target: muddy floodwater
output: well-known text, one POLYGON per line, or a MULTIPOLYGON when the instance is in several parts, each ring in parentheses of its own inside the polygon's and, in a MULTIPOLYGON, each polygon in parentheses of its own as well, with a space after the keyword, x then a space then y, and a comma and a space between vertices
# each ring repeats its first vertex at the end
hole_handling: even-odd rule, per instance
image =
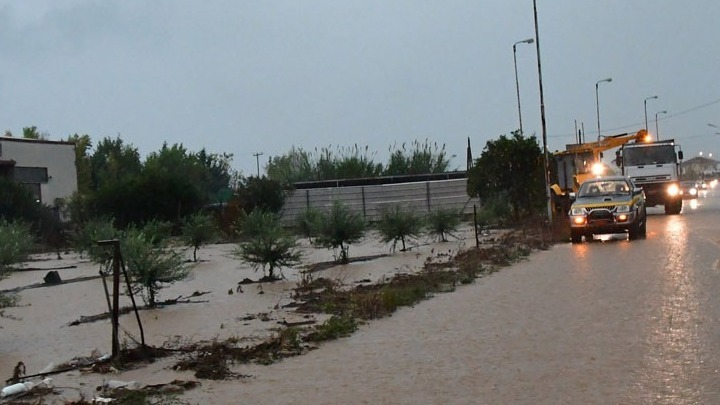
MULTIPOLYGON (((195 404, 579 404, 720 404, 720 197, 712 192, 692 203, 687 202, 681 215, 665 216, 660 208, 649 209, 648 238, 630 242, 620 235, 600 237, 590 243, 554 245, 550 250, 534 252, 525 260, 448 294, 439 294, 410 308, 401 309, 391 317, 369 322, 351 336, 322 344, 317 350, 270 365, 236 365, 233 370, 245 377, 221 381, 201 380, 199 387, 184 392, 179 400, 195 404)), ((204 340, 219 337, 267 335, 277 322, 299 316, 281 308, 289 299, 297 273, 286 271, 287 282, 245 286, 242 293, 227 294, 243 277, 258 278, 257 274, 230 257, 231 245, 214 245, 200 250, 201 263, 193 270, 193 278, 161 291, 161 299, 190 295, 195 291, 211 291, 194 302, 141 312, 148 344, 159 345, 171 339, 204 340), (242 321, 246 314, 268 313, 270 321, 242 321)), ((24 361, 30 374, 56 363, 95 352, 106 353, 110 350, 110 323, 106 321, 67 326, 82 315, 102 313, 107 307, 99 279, 84 282, 21 291, 21 306, 7 311, 14 319, 0 319, 0 373, 8 377, 17 361, 24 361)), ((420 268, 426 256, 473 246, 474 238, 468 230, 457 240, 443 244, 425 242, 414 250, 325 270, 327 276, 343 278, 347 284, 420 268)), ((71 398, 80 390, 91 397, 94 389, 108 379, 155 384, 177 379, 193 380, 192 373, 171 371, 172 360, 165 359, 141 368, 109 375, 90 374, 74 371, 52 377, 58 387, 73 387, 48 400, 71 398)), ((63 278, 97 274, 97 267, 68 254, 63 260, 33 261, 26 266, 56 266, 77 264, 77 268, 60 271, 63 278)), ((44 272, 20 272, 0 283, 2 290, 39 282, 44 272)), ((388 247, 370 239, 351 249, 351 256, 389 254, 388 247)), ((307 263, 333 259, 331 252, 305 247, 307 263)), ((138 333, 132 316, 124 315, 121 320, 123 330, 135 337, 138 333)))

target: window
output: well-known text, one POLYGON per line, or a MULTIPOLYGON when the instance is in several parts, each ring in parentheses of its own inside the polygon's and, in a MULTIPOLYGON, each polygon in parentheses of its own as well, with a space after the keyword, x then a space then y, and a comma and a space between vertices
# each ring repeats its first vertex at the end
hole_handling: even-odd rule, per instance
POLYGON ((14 179, 19 183, 27 184, 29 183, 33 183, 37 184, 42 183, 47 183, 49 178, 47 168, 41 167, 22 167, 16 166, 14 169, 14 179))

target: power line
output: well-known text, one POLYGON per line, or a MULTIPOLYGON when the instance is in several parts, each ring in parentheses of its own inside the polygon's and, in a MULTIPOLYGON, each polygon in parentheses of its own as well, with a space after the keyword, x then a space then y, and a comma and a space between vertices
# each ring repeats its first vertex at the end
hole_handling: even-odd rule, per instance
MULTIPOLYGON (((665 115, 664 117, 658 119, 658 121, 663 121, 675 117, 687 114, 706 107, 720 103, 720 98, 715 100, 674 113, 665 115)), ((606 131, 611 132, 632 128, 636 128, 641 126, 644 127, 644 122, 639 122, 637 123, 630 124, 622 126, 606 129, 606 131)), ((557 135, 548 135, 554 138, 563 137, 576 136, 576 134, 561 134, 557 135)))

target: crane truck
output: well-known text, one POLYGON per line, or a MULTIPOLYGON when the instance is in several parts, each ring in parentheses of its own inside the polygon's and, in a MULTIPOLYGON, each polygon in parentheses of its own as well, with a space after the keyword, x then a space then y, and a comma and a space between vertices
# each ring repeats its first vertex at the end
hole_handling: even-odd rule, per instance
POLYGON ((580 185, 587 179, 604 174, 605 167, 602 163, 603 152, 633 142, 632 145, 640 145, 651 141, 650 135, 644 128, 635 133, 626 133, 615 135, 598 137, 598 141, 566 145, 565 151, 555 152, 553 156, 556 164, 555 183, 551 185, 553 206, 556 212, 567 214, 571 204, 570 193, 576 193, 580 185))

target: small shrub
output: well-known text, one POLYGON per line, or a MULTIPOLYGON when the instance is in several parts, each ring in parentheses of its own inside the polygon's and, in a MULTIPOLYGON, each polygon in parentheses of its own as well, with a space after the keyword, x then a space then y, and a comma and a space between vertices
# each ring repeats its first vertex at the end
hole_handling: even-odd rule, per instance
POLYGON ((337 339, 341 337, 348 336, 356 331, 358 327, 357 322, 352 316, 333 316, 321 325, 315 327, 313 331, 306 336, 306 341, 318 342, 337 339))
POLYGON ((251 264, 255 269, 262 268, 264 275, 267 268, 268 277, 272 279, 276 278, 274 271, 283 267, 293 266, 299 263, 301 259, 301 254, 297 249, 297 242, 294 236, 285 231, 279 222, 277 215, 261 210, 257 210, 250 213, 241 224, 241 234, 251 240, 241 243, 234 254, 244 261, 251 264))
POLYGON ((213 218, 209 215, 202 213, 196 213, 183 219, 182 224, 182 237, 186 245, 193 247, 193 261, 197 262, 197 252, 200 246, 212 240, 217 235, 217 227, 213 218))
POLYGON ((413 212, 409 210, 404 210, 398 204, 391 207, 383 209, 380 214, 380 219, 376 225, 377 229, 380 233, 382 242, 387 243, 392 242, 392 249, 394 250, 398 241, 402 243, 402 252, 406 251, 406 239, 415 238, 421 233, 423 223, 421 218, 413 212))
POLYGON ((459 210, 449 209, 438 209, 432 211, 428 214, 427 221, 428 231, 443 242, 447 242, 447 235, 449 235, 456 231, 460 223, 461 218, 459 210))
POLYGON ((312 238, 316 236, 318 232, 318 230, 322 216, 320 212, 312 208, 307 208, 299 214, 296 220, 296 228, 301 236, 308 238, 312 244, 312 238))
POLYGON ((323 214, 319 223, 318 234, 315 243, 326 248, 340 248, 340 255, 339 262, 345 264, 349 262, 349 245, 362 239, 366 228, 366 222, 359 214, 351 212, 341 201, 336 200, 329 212, 323 214))

